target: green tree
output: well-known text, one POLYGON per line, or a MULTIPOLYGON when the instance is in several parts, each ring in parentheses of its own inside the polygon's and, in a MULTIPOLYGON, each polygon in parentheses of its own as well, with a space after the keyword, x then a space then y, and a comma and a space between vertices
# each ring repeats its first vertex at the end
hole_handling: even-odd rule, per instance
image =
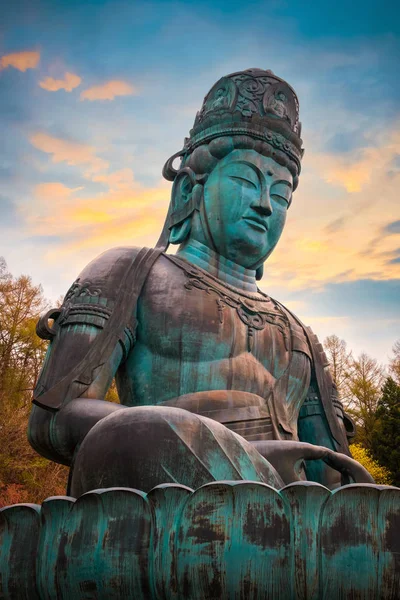
POLYGON ((377 421, 371 439, 371 450, 374 458, 391 472, 393 480, 393 484, 400 487, 400 386, 390 376, 386 381, 382 391, 382 395, 378 403, 376 414, 377 421))

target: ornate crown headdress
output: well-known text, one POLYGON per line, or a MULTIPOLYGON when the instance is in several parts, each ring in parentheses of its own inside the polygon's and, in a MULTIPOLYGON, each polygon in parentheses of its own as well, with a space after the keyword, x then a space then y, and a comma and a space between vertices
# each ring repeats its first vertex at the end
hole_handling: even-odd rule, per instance
POLYGON ((301 124, 299 120, 299 105, 297 96, 291 86, 268 70, 253 69, 234 73, 221 78, 211 89, 205 97, 201 110, 197 113, 193 128, 185 140, 183 149, 170 158, 164 167, 163 174, 169 180, 174 180, 177 172, 171 165, 176 157, 188 155, 199 146, 205 144, 218 137, 225 136, 246 135, 267 144, 279 154, 283 153, 299 175, 303 153, 301 135, 301 124))
MULTIPOLYGON (((293 176, 293 189, 297 187, 303 153, 299 117, 299 103, 294 90, 283 80, 275 75, 269 70, 249 69, 222 77, 211 89, 205 97, 201 110, 197 113, 194 125, 185 141, 182 150, 171 156, 164 166, 162 175, 168 180, 177 183, 180 175, 188 176, 192 180, 193 190, 183 206, 175 206, 173 192, 167 217, 157 246, 166 248, 169 242, 169 231, 172 226, 182 221, 201 205, 202 187, 207 176, 195 170, 196 154, 200 154, 203 146, 207 147, 206 153, 212 162, 221 157, 221 146, 218 139, 230 135, 231 143, 226 145, 231 149, 238 148, 252 148, 288 167, 293 176), (173 161, 179 157, 183 158, 178 171, 173 166, 173 161)), ((204 166, 204 160, 200 160, 200 164, 204 166)))

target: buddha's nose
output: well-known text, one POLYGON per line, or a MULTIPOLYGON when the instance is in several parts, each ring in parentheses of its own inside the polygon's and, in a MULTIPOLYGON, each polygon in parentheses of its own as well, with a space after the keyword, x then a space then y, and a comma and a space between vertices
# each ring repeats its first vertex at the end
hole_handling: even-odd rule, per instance
POLYGON ((270 198, 269 190, 265 189, 262 193, 257 201, 255 201, 251 204, 251 208, 261 216, 265 216, 267 217, 271 215, 273 211, 271 203, 270 198))

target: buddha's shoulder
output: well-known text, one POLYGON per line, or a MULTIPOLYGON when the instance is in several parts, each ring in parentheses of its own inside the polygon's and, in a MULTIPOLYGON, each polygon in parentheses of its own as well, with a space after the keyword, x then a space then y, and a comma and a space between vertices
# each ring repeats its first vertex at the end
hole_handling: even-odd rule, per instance
POLYGON ((154 281, 168 279, 172 271, 176 271, 177 267, 162 254, 154 249, 150 248, 133 246, 122 246, 109 249, 96 257, 83 269, 73 284, 72 288, 79 288, 91 290, 95 289, 100 296, 106 295, 109 299, 114 296, 121 285, 131 287, 137 279, 150 279, 154 281))
POLYGON ((109 249, 94 258, 82 271, 79 276, 81 278, 88 278, 96 280, 106 279, 118 272, 123 272, 136 258, 142 249, 141 247, 129 246, 124 247, 117 247, 109 249))
POLYGON ((127 285, 131 285, 134 280, 136 270, 136 276, 145 265, 139 263, 136 259, 145 258, 146 254, 150 252, 148 248, 144 248, 132 246, 124 246, 109 249, 96 257, 82 270, 68 292, 66 297, 75 296, 94 295, 107 298, 111 300, 116 297, 117 293, 125 280, 127 285), (131 272, 133 276, 132 281, 128 282, 127 276, 131 272))

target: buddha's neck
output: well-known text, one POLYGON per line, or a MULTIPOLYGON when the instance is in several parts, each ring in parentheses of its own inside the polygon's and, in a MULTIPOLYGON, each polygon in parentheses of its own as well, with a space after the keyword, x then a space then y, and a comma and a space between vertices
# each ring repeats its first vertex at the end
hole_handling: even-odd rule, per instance
POLYGON ((179 247, 176 255, 199 267, 228 284, 245 291, 257 292, 256 275, 256 271, 247 269, 218 254, 206 246, 195 240, 190 240, 179 247))

